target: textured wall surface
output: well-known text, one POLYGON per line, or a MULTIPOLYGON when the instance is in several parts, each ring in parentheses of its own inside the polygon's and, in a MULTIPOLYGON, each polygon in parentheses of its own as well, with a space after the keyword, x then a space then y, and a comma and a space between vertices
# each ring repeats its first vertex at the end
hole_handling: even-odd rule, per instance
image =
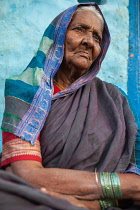
MULTIPOLYGON (((63 10, 70 6, 71 6, 78 2, 75 0, 50 0, 15 0, 9 1, 5 0, 1 0, 0 3, 0 85, 0 124, 1 124, 3 109, 4 111, 4 82, 7 77, 21 73, 23 71, 30 61, 37 49, 41 38, 45 29, 52 19, 63 10)), ((107 0, 107 4, 100 6, 103 12, 107 21, 110 31, 112 39, 111 45, 107 54, 105 61, 103 62, 102 69, 99 75, 99 77, 106 81, 110 82, 118 86, 127 92, 127 72, 128 50, 129 19, 128 10, 127 8, 129 0, 113 0, 107 0)), ((0 142, 1 143, 1 137, 0 142)), ((1 144, 0 145, 1 150, 1 144)))
POLYGON ((116 85, 126 92, 127 94, 127 73, 128 53, 128 46, 129 26, 129 16, 128 5, 129 1, 127 0, 120 0, 122 1, 116 0, 108 0, 106 4, 101 6, 102 10, 103 13, 108 24, 111 36, 111 44, 108 51, 107 55, 103 63, 102 68, 98 76, 104 80, 112 83, 116 85))

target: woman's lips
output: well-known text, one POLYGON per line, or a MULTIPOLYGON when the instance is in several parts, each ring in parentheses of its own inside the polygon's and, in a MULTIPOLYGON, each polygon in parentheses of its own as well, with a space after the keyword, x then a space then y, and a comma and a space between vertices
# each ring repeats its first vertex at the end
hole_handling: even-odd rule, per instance
POLYGON ((88 59, 89 59, 89 53, 88 52, 80 51, 76 53, 80 54, 79 55, 88 59))

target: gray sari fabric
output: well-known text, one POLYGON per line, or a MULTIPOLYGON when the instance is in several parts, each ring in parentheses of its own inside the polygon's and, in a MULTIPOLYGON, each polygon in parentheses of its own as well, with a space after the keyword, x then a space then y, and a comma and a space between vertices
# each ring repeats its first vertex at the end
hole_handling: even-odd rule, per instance
POLYGON ((73 94, 54 100, 51 109, 41 133, 41 145, 43 164, 44 167, 55 167, 91 171, 95 172, 95 167, 97 171, 120 172, 125 172, 130 162, 135 165, 135 159, 133 153, 137 129, 133 115, 128 105, 126 98, 122 95, 118 89, 111 84, 104 82, 97 78, 96 79, 82 87, 73 94))
MULTIPOLYGON (((99 171, 120 172, 124 172, 127 168, 130 162, 134 163, 133 150, 136 132, 136 127, 132 113, 129 108, 126 98, 122 95, 118 89, 112 85, 95 78, 93 81, 84 86, 74 93, 65 97, 63 97, 53 101, 52 107, 41 133, 41 144, 43 163, 43 167, 54 167, 74 169, 78 170, 95 171, 95 167, 99 171)), ((84 210, 84 208, 75 206, 63 199, 53 197, 40 191, 28 183, 16 176, 1 170, 0 171, 0 209, 5 210, 28 210, 32 208, 36 210, 84 210)), ((123 209, 130 210, 138 210, 140 206, 135 206, 127 201, 124 201, 125 206, 129 207, 119 208, 111 207, 107 210, 119 210, 123 209)))

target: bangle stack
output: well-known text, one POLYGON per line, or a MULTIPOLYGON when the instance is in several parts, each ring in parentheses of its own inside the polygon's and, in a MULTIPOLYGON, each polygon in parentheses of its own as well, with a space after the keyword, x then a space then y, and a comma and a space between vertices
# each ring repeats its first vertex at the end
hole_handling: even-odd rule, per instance
POLYGON ((99 200, 99 202, 101 206, 102 209, 107 209, 109 207, 113 206, 114 207, 118 206, 118 203, 116 199, 116 201, 114 200, 107 199, 105 200, 99 200))
POLYGON ((105 199, 103 200, 99 200, 100 204, 103 210, 104 209, 105 209, 111 206, 118 206, 118 200, 121 199, 122 199, 122 192, 120 184, 120 180, 118 174, 119 173, 111 173, 105 172, 101 172, 100 175, 100 181, 103 193, 105 199))

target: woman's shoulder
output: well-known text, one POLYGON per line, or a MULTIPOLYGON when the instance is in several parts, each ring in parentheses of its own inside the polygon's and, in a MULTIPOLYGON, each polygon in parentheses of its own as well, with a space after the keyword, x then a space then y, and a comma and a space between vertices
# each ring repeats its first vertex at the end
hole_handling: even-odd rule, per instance
POLYGON ((124 104, 128 103, 128 99, 126 93, 118 87, 111 83, 109 83, 105 81, 101 80, 101 79, 96 77, 91 83, 92 89, 92 91, 95 91, 96 89, 96 94, 101 98, 109 98, 114 101, 115 104, 124 104))
POLYGON ((96 83, 93 85, 97 85, 96 86, 99 90, 103 89, 107 91, 110 95, 114 96, 118 95, 127 97, 126 93, 120 88, 117 86, 111 83, 104 81, 97 77, 96 76, 95 80, 92 81, 92 83, 96 83))

